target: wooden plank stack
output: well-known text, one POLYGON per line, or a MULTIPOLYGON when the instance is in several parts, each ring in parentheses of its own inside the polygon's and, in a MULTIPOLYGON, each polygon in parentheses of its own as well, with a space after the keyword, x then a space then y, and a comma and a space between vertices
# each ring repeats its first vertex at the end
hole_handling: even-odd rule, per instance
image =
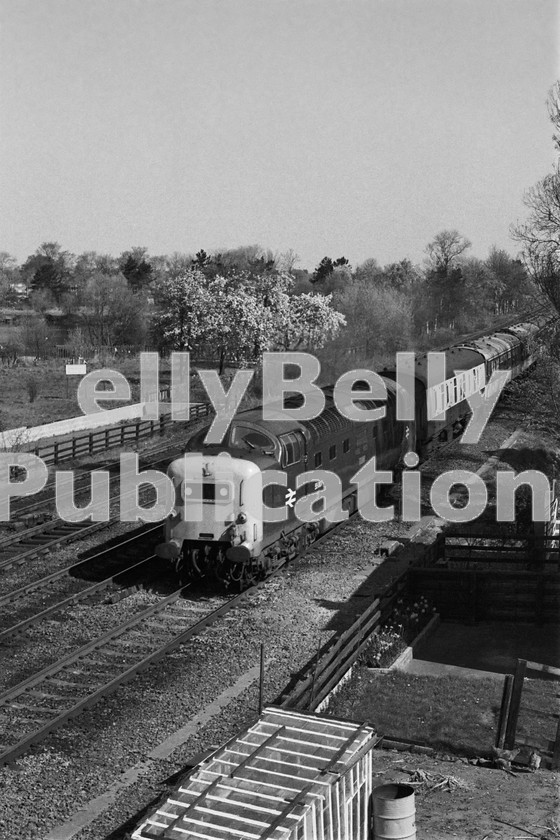
POLYGON ((133 840, 277 840, 368 840, 369 804, 372 787, 372 749, 379 740, 370 726, 274 707, 264 709, 259 719, 196 766, 165 803, 149 816, 132 834, 133 840))

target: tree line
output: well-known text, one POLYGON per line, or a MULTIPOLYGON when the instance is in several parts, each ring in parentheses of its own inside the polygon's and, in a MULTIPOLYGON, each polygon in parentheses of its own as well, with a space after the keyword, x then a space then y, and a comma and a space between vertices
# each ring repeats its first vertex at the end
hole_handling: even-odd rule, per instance
POLYGON ((165 352, 184 348, 221 362, 256 359, 264 349, 318 349, 328 344, 331 355, 360 346, 376 361, 399 350, 430 347, 458 333, 489 325, 496 316, 530 307, 536 290, 526 265, 495 247, 485 260, 468 255, 472 243, 456 230, 440 231, 426 247, 424 263, 415 266, 408 258, 382 266, 372 257, 353 268, 347 257, 323 257, 313 272, 296 267, 299 259, 294 251, 275 253, 255 245, 222 251, 152 256, 145 247, 135 247, 117 257, 90 251, 74 256, 56 243, 44 243, 20 265, 7 252, 0 253, 0 291, 5 304, 29 310, 18 339, 29 353, 42 356, 50 343, 48 322, 62 321, 69 331, 68 344, 74 355, 81 355, 84 347, 148 346, 165 352))

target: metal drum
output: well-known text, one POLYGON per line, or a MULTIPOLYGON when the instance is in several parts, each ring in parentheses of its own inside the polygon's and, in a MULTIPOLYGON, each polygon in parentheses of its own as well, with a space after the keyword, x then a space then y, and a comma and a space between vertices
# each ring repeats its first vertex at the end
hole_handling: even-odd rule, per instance
POLYGON ((374 789, 372 794, 373 808, 373 825, 374 829, 373 840, 416 840, 415 817, 415 801, 414 788, 406 784, 391 783, 380 786, 374 789))

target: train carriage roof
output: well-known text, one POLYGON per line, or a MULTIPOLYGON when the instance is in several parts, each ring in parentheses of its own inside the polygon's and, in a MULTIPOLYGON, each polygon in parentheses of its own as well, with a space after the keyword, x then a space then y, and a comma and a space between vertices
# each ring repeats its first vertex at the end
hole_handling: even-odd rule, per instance
POLYGON ((476 339, 469 343, 466 347, 475 347, 487 362, 519 346, 521 342, 516 336, 503 333, 497 333, 492 335, 486 336, 476 339))
POLYGON ((512 325, 500 331, 502 333, 509 333, 514 335, 523 342, 532 337, 539 332, 539 326, 535 324, 527 322, 523 322, 512 325))
MULTIPOLYGON (((444 351, 446 356, 446 378, 451 378, 455 376, 456 372, 470 370, 484 363, 485 360, 478 348, 469 345, 448 348, 444 351)), ((424 354, 416 358, 415 373, 416 378, 425 386, 427 385, 428 354, 424 354)))

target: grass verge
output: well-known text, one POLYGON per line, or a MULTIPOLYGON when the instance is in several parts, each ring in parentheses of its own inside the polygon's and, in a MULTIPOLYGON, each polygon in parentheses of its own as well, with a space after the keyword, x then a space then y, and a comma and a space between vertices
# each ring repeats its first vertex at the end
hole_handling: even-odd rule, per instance
MULTIPOLYGON (((328 714, 358 721, 369 721, 381 735, 427 744, 440 751, 472 756, 487 754, 495 743, 502 692, 502 680, 448 676, 418 676, 397 671, 383 675, 367 668, 358 667, 351 678, 334 697, 328 708, 328 714)), ((540 750, 547 749, 556 728, 558 683, 527 679, 518 724, 518 737, 540 750)))

